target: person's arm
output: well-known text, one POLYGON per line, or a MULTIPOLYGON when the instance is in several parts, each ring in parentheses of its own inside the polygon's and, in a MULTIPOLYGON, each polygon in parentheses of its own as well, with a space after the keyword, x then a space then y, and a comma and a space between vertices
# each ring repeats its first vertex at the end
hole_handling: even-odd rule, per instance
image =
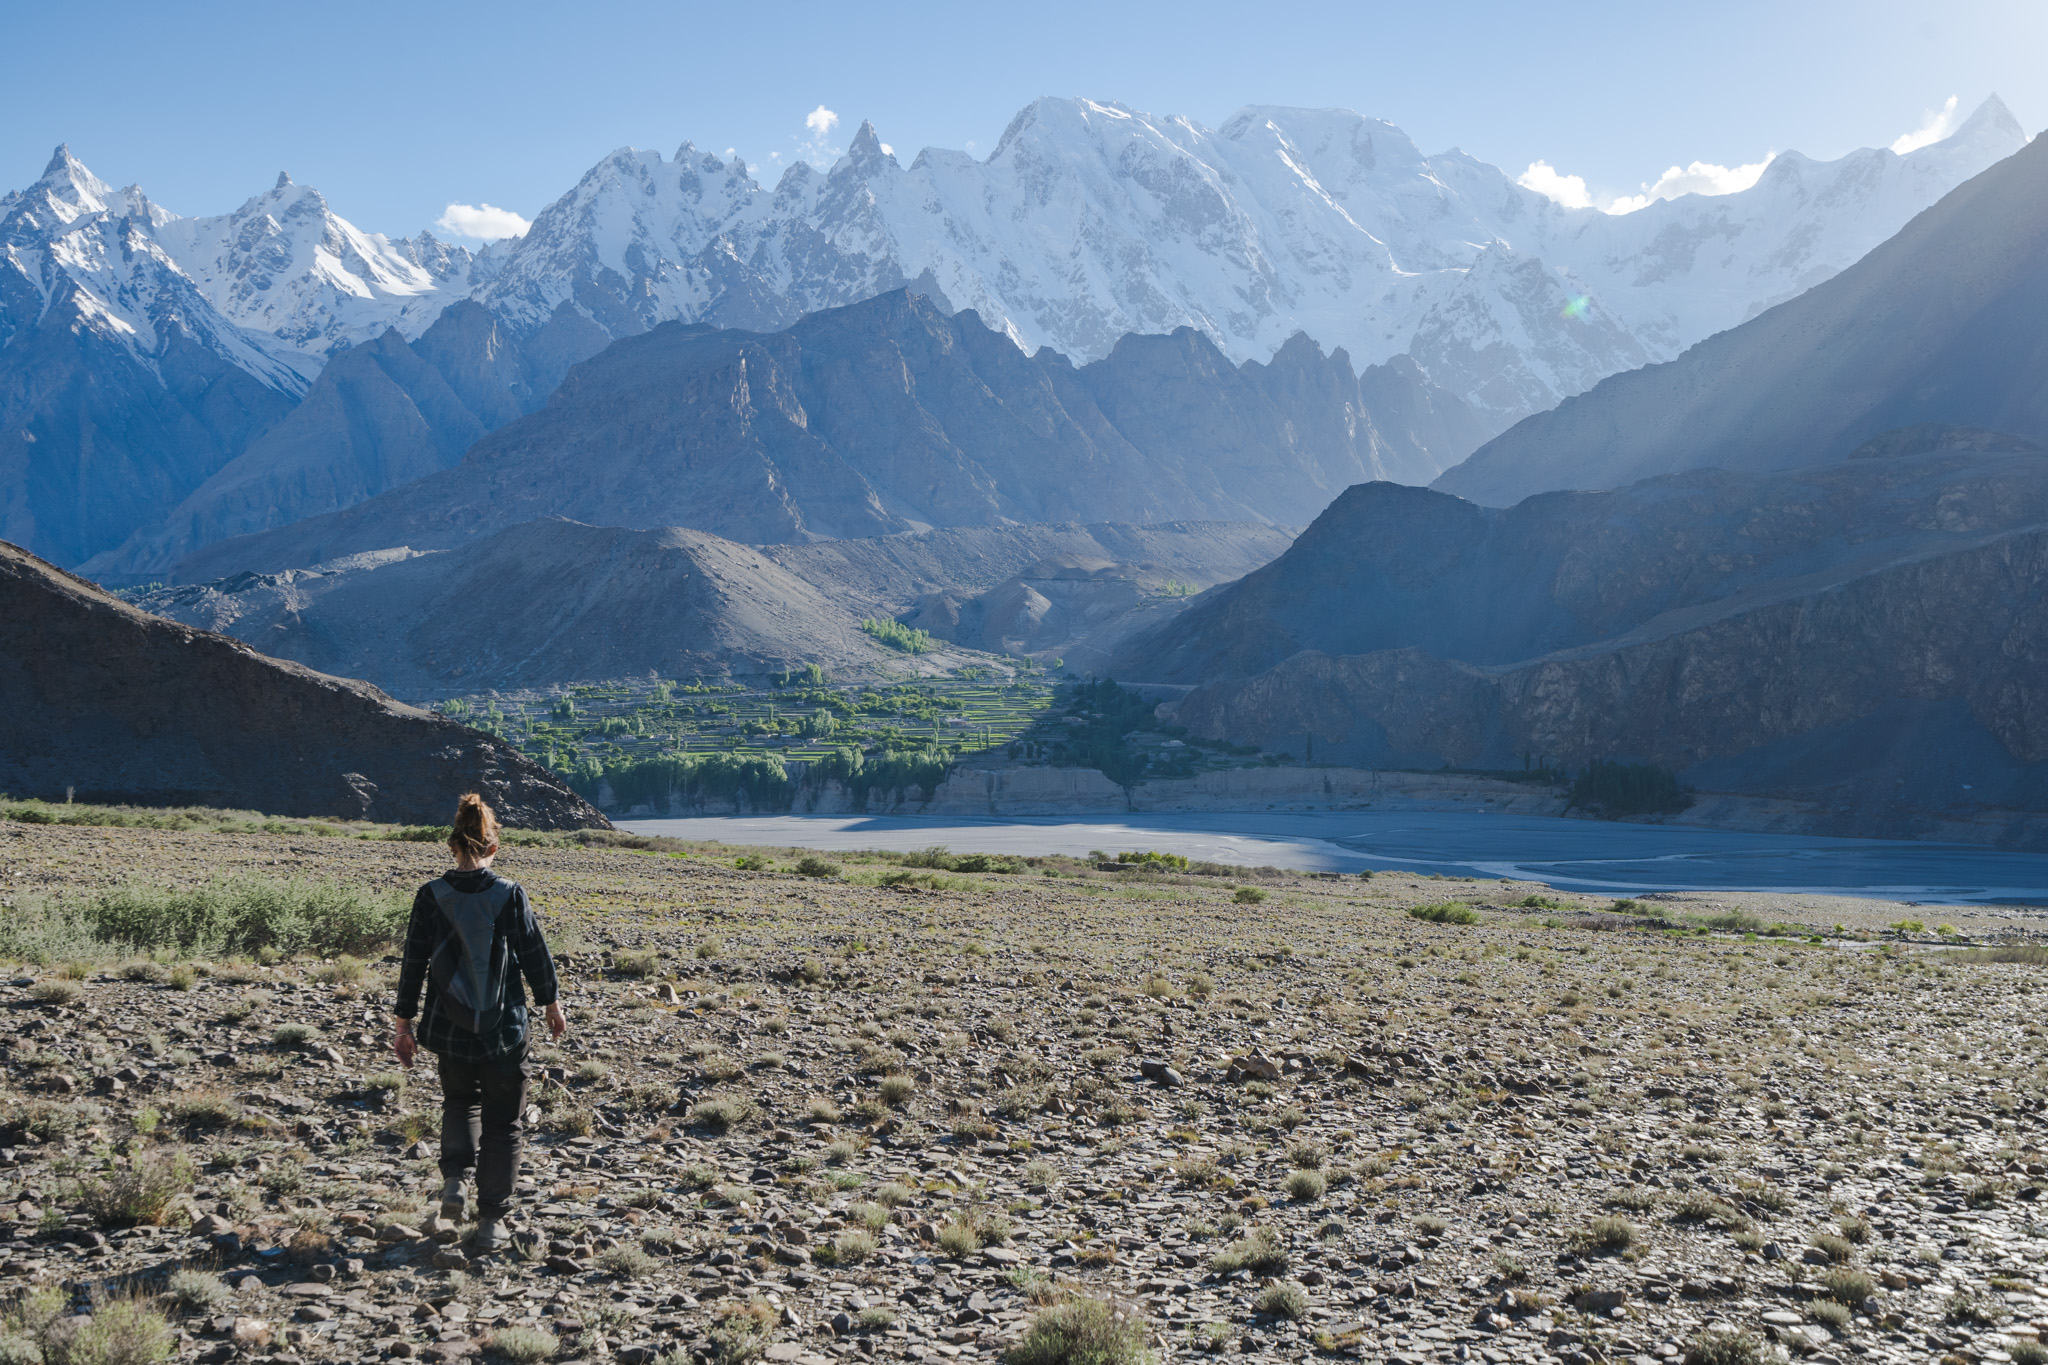
POLYGON ((417 1050, 412 1021, 416 1017, 433 946, 433 916, 439 913, 431 892, 423 886, 416 895, 409 920, 393 1012, 394 1028, 393 1047, 403 1067, 410 1067, 417 1050))
POLYGON ((518 891, 511 907, 510 944, 536 1005, 542 1008, 551 1036, 559 1038, 566 1032, 566 1019, 559 1002, 559 985, 551 954, 522 886, 518 891))

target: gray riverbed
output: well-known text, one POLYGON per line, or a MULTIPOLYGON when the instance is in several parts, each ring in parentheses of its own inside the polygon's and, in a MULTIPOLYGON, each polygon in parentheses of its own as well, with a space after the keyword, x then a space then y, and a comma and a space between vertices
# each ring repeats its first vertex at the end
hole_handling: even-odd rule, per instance
POLYGON ((1933 904, 2048 903, 2048 855, 2010 852, 1969 845, 1758 834, 1684 827, 1485 814, 1366 812, 1169 813, 1071 819, 1054 816, 980 820, 894 816, 747 816, 628 820, 621 827, 634 832, 751 845, 793 846, 825 851, 866 849, 911 850, 940 844, 954 851, 1028 855, 1155 850, 1220 862, 1328 871, 1394 870, 1534 880, 1576 892, 1622 895, 1659 891, 1760 891, 1863 896, 1933 904))

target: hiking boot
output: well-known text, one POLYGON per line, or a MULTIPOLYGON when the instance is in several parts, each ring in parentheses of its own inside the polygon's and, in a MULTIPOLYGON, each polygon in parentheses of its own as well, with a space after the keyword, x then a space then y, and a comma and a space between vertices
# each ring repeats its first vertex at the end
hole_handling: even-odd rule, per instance
POLYGON ((463 1220, 466 1210, 466 1196, 463 1183, 459 1177, 445 1180, 440 1197, 440 1216, 450 1221, 459 1222, 463 1220))
POLYGON ((484 1218, 477 1224, 472 1243, 473 1250, 479 1254, 495 1252, 505 1247, 510 1239, 502 1221, 494 1218, 484 1218))

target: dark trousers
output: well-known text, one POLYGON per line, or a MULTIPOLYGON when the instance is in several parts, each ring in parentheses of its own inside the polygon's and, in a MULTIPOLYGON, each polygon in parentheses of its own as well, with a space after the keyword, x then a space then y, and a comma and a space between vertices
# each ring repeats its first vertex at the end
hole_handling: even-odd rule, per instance
POLYGON ((509 1209, 518 1175, 528 1080, 523 1057, 496 1062, 472 1063, 439 1057, 439 1074, 444 1100, 440 1170, 445 1180, 460 1178, 475 1168, 480 1219, 502 1218, 509 1209))

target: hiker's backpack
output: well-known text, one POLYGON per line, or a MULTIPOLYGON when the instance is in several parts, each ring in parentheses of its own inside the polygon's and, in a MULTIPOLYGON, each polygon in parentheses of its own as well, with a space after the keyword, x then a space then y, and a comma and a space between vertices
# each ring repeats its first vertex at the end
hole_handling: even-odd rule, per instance
POLYGON ((470 1033, 489 1036, 498 1030, 507 1008, 501 985, 505 979, 507 946, 496 932, 496 923, 517 885, 499 878, 478 893, 461 892, 444 878, 428 884, 438 906, 454 932, 445 936, 430 959, 429 970, 437 988, 439 1009, 454 1025, 470 1033))

